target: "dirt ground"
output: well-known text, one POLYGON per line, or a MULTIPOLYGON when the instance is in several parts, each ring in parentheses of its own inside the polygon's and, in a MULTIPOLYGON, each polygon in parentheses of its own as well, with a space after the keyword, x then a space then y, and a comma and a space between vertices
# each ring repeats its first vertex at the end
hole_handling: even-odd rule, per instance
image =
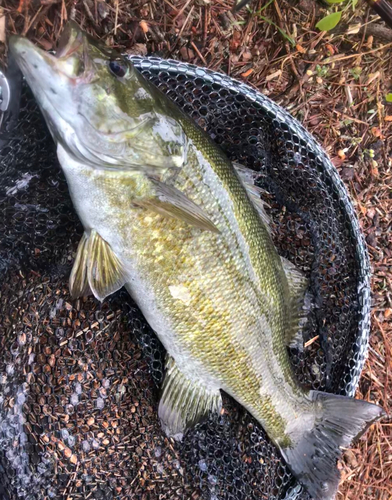
MULTIPOLYGON (((153 53, 211 68, 247 82, 286 108, 318 138, 339 171, 350 193, 365 233, 373 267, 373 301, 371 347, 358 391, 358 397, 368 399, 371 393, 390 413, 392 409, 391 387, 392 381, 392 166, 391 140, 392 136, 392 105, 385 96, 392 91, 392 63, 390 55, 392 33, 362 1, 355 8, 352 0, 344 2, 342 20, 334 30, 328 33, 317 30, 314 25, 328 12, 324 6, 312 0, 254 0, 248 9, 244 9, 234 16, 231 12, 232 0, 151 0, 147 1, 97 0, 21 0, 17 2, 3 0, 3 17, 0 21, 1 56, 5 57, 7 36, 11 33, 23 34, 46 49, 53 49, 66 19, 73 18, 89 32, 124 51, 142 54, 153 53)), ((392 499, 392 420, 385 419, 382 423, 375 425, 344 457, 339 499, 392 499)))

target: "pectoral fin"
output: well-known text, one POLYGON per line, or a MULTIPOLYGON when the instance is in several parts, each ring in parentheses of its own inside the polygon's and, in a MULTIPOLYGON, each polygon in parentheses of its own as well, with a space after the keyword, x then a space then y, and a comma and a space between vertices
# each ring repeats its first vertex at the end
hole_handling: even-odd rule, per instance
POLYGON ((84 234, 78 247, 77 254, 70 278, 69 284, 72 297, 76 298, 87 295, 91 292, 97 299, 102 301, 107 296, 113 293, 122 287, 126 281, 126 276, 122 265, 110 246, 95 230, 91 230, 90 235, 84 234))
POLYGON ((168 355, 166 363, 166 372, 158 413, 162 423, 163 428, 168 436, 180 441, 185 431, 206 417, 211 412, 219 413, 222 406, 222 398, 219 390, 212 391, 208 389, 200 383, 191 381, 183 375, 172 358, 168 355))
POLYGON ((154 197, 143 199, 136 202, 139 205, 162 215, 179 219, 189 224, 197 227, 203 230, 211 231, 215 233, 220 233, 205 211, 176 188, 151 178, 150 180, 154 187, 154 197))

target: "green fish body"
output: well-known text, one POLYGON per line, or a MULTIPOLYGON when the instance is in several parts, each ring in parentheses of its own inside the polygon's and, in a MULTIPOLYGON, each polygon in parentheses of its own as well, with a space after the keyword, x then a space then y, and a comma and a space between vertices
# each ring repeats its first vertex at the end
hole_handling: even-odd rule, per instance
POLYGON ((11 49, 35 94, 57 145, 58 157, 66 177, 74 206, 85 228, 70 279, 71 294, 76 297, 93 293, 100 301, 124 285, 167 350, 167 369, 158 411, 166 434, 180 440, 187 428, 212 412, 221 411, 221 389, 239 402, 258 420, 278 447, 294 473, 316 499, 331 499, 336 491, 339 477, 336 465, 340 447, 348 446, 354 437, 383 414, 380 408, 367 402, 306 390, 300 387, 291 369, 287 347, 298 331, 305 280, 292 264, 279 257, 270 237, 263 213, 246 169, 233 165, 205 133, 134 69, 129 61, 98 45, 71 23, 64 36, 57 57, 51 56, 20 37, 11 39, 11 49))

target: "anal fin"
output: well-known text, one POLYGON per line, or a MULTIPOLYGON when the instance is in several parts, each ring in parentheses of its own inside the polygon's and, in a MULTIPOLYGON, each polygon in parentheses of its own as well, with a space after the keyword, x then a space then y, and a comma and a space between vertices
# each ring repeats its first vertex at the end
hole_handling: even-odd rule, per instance
POLYGON ((222 398, 219 390, 211 390, 197 382, 190 381, 178 368, 173 358, 167 355, 166 366, 166 373, 161 396, 158 413, 164 430, 167 435, 177 440, 181 440, 185 431, 200 421, 207 417, 210 412, 219 413, 222 406, 222 398))
POLYGON ((95 230, 91 230, 90 234, 84 233, 78 247, 75 262, 70 276, 69 285, 71 294, 73 298, 87 295, 92 292, 97 299, 102 301, 105 297, 120 289, 126 283, 126 276, 122 265, 110 246, 95 230))

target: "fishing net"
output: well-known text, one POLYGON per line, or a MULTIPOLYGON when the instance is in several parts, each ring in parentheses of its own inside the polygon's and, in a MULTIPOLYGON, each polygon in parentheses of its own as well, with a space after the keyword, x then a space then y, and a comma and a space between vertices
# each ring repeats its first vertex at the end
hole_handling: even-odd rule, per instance
MULTIPOLYGON (((94 298, 72 301, 68 292, 68 279, 82 229, 72 206, 63 174, 57 163, 53 143, 30 91, 23 85, 19 118, 8 121, 1 137, 0 176, 0 498, 7 500, 78 499, 198 499, 213 500, 308 499, 258 423, 241 407, 224 395, 224 412, 189 431, 181 444, 170 441, 163 433, 157 417, 159 389, 163 376, 164 349, 126 292, 121 291, 100 304, 94 298)), ((285 111, 265 97, 246 86, 221 75, 189 65, 155 58, 133 57, 135 65, 205 129, 231 158, 255 170, 273 223, 273 237, 280 254, 292 261, 308 275, 310 284, 310 313, 304 329, 305 350, 291 350, 291 359, 299 381, 314 388, 353 396, 363 364, 369 332, 369 264, 358 224, 344 188, 333 166, 311 136, 285 111)))

